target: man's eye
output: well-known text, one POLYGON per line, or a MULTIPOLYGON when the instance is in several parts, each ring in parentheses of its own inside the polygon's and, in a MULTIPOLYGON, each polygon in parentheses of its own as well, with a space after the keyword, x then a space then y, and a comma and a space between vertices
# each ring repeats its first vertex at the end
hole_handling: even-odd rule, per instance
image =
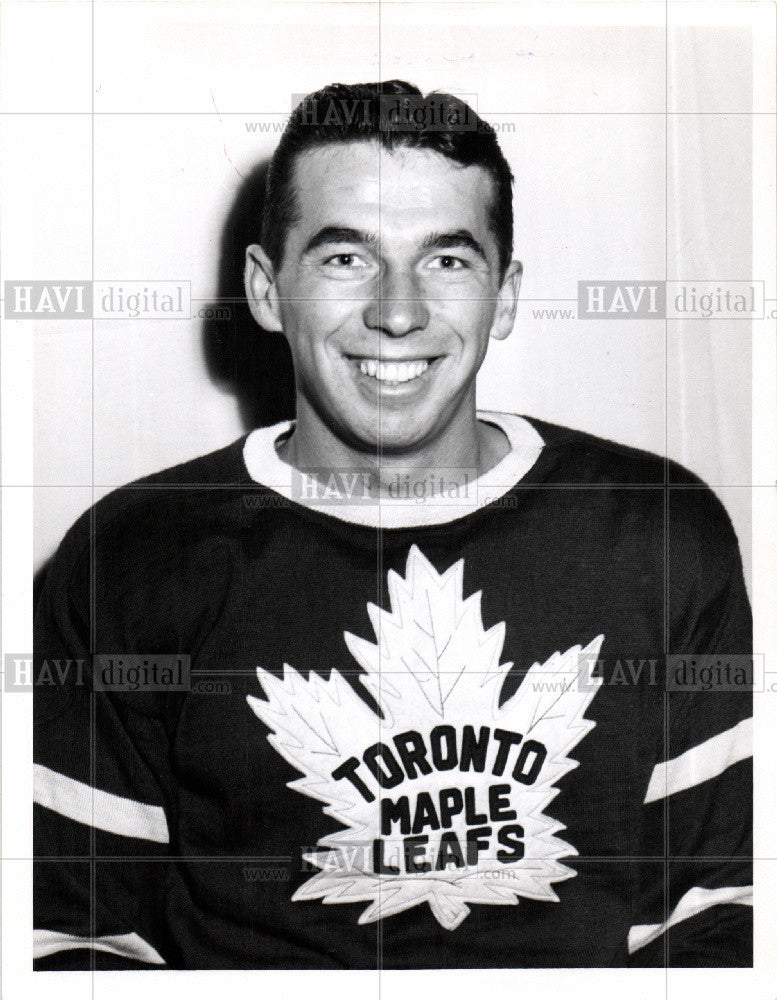
POLYGON ((450 255, 441 255, 436 257, 430 262, 429 266, 434 269, 453 270, 459 270, 468 267, 468 264, 460 258, 450 255))
POLYGON ((323 262, 327 266, 345 269, 350 269, 359 268, 367 266, 365 261, 360 257, 353 253, 339 253, 328 258, 323 262))

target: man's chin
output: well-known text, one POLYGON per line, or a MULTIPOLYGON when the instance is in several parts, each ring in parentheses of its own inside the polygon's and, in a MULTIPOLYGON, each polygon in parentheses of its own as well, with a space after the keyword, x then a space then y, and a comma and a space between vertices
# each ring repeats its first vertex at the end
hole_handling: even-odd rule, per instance
POLYGON ((386 456, 409 454, 424 447, 430 436, 432 422, 428 422, 419 415, 403 414, 401 419, 397 419, 398 415, 382 413, 372 415, 372 419, 351 426, 351 435, 361 450, 378 451, 386 456))

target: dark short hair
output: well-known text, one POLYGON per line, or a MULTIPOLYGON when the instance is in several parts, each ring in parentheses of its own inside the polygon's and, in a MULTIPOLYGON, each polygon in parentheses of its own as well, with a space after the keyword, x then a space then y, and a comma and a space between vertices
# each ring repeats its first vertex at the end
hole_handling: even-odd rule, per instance
POLYGON ((481 119, 467 103, 452 95, 434 92, 424 96, 418 88, 400 79, 381 83, 353 84, 332 84, 305 97, 293 111, 269 166, 262 222, 262 245, 276 269, 282 265, 287 232, 298 219, 293 180, 294 162, 305 151, 318 147, 362 141, 376 141, 389 150, 401 147, 434 151, 463 166, 477 165, 483 168, 494 181, 494 195, 489 212, 489 223, 498 247, 500 274, 504 275, 511 258, 513 242, 512 173, 498 143, 494 130, 481 119), (444 107, 447 116, 444 122, 436 121, 433 127, 414 127, 411 119, 399 122, 387 114, 398 98, 414 108, 425 101, 430 111, 444 107))

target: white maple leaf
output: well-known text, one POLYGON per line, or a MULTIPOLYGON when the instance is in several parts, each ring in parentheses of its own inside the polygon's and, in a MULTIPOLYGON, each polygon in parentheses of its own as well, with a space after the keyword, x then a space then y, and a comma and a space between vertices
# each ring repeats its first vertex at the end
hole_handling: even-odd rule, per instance
POLYGON ((387 579, 391 611, 367 604, 377 643, 344 632, 345 644, 364 672, 358 679, 380 708, 382 719, 335 668, 326 680, 314 673, 307 680, 286 663, 282 679, 260 667, 256 671, 268 700, 248 696, 249 705, 271 731, 267 740, 302 775, 288 786, 325 804, 323 811, 345 828, 318 839, 318 848, 302 856, 320 870, 297 890, 292 900, 322 899, 326 903, 369 902, 358 922, 371 922, 426 902, 443 928, 455 929, 469 913, 468 903, 516 905, 520 896, 543 901, 559 901, 552 884, 577 874, 558 860, 578 852, 557 834, 565 827, 544 811, 558 793, 557 781, 578 764, 567 754, 596 724, 582 716, 602 681, 591 676, 604 636, 532 665, 517 691, 500 707, 501 688, 513 663, 500 664, 505 632, 505 622, 483 629, 479 591, 463 598, 464 559, 440 575, 415 545, 408 554, 405 578, 390 570, 387 579))

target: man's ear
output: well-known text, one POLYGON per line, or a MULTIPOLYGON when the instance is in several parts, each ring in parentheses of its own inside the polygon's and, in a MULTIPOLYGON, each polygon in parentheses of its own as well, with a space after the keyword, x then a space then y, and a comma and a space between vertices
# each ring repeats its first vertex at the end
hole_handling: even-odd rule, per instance
POLYGON ((494 339, 501 340, 506 338, 512 330, 515 321, 518 297, 522 274, 522 265, 520 261, 513 260, 508 267, 497 297, 497 306, 490 334, 494 339))
POLYGON ((274 268, 267 254, 259 244, 253 244, 247 248, 244 280, 247 299, 252 316, 263 329, 274 332, 282 332, 282 326, 280 308, 274 268))

